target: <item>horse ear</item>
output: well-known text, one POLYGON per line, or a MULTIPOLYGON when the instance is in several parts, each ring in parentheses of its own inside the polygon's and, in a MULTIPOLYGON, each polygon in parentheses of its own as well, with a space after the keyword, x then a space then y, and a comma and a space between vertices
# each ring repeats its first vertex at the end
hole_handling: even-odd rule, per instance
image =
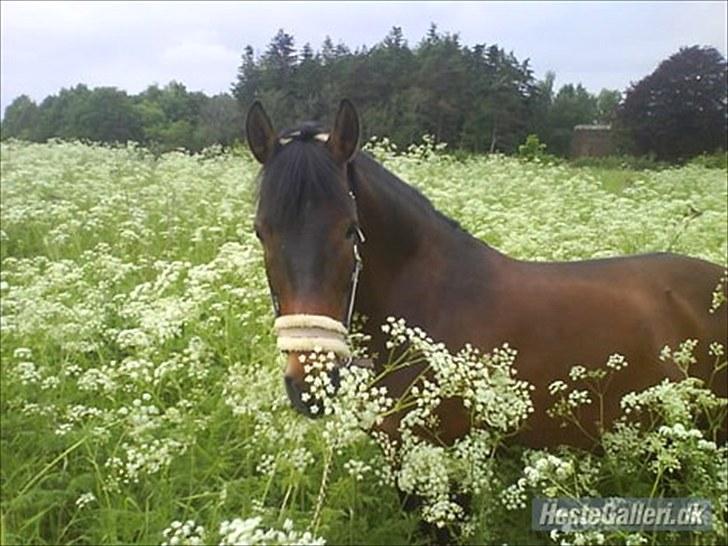
POLYGON ((360 130, 359 119, 357 112, 350 100, 345 99, 341 101, 335 120, 332 133, 330 134, 327 145, 335 160, 339 163, 345 163, 352 159, 358 148, 360 130))
POLYGON ((255 158, 263 165, 270 157, 274 149, 276 140, 276 135, 269 118, 260 102, 256 100, 251 106, 248 112, 246 120, 246 135, 249 146, 255 158))

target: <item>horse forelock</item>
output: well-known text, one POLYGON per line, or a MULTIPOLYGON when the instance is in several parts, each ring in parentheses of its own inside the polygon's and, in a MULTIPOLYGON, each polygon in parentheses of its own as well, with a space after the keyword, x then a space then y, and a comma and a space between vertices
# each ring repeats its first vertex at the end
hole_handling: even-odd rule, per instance
POLYGON ((346 186, 341 180, 341 172, 323 143, 328 139, 328 135, 318 123, 304 123, 298 127, 281 132, 278 137, 279 147, 273 158, 264 168, 260 178, 258 200, 259 212, 274 224, 282 228, 294 228, 300 224, 300 214, 305 206, 312 206, 316 210, 320 207, 342 207, 346 211, 351 205, 346 186))
POLYGON ((319 122, 304 122, 299 126, 294 128, 290 128, 283 131, 278 135, 279 144, 284 146, 294 141, 302 141, 302 142, 314 140, 325 142, 328 138, 328 134, 319 122))

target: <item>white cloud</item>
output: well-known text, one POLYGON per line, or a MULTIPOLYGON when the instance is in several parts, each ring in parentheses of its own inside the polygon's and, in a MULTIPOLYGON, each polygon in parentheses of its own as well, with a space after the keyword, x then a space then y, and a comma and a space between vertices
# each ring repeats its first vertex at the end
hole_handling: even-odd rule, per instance
POLYGON ((226 64, 238 62, 239 54, 219 44, 192 42, 183 42, 164 49, 161 55, 161 60, 168 63, 177 64, 189 63, 193 65, 218 64, 226 64))
POLYGON ((393 25, 401 26, 411 45, 416 45, 434 20, 442 31, 459 32, 463 44, 496 43, 521 59, 530 58, 537 77, 550 69, 556 71, 558 84, 581 81, 592 91, 605 87, 622 88, 653 70, 658 62, 684 45, 709 44, 726 53, 726 3, 720 2, 274 2, 0 2, 0 85, 2 110, 21 92, 38 99, 80 82, 92 85, 114 85, 135 93, 154 82, 163 84, 174 78, 191 89, 214 93, 229 90, 246 43, 261 53, 279 27, 294 35, 298 47, 309 41, 317 49, 326 35, 355 48, 363 44, 370 46, 381 40, 393 25))

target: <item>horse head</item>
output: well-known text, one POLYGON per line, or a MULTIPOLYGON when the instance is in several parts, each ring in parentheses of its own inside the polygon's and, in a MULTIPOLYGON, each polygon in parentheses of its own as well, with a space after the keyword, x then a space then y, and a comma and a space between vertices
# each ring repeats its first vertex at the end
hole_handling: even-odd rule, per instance
POLYGON ((348 175, 348 165, 358 151, 359 119, 353 105, 345 99, 340 105, 332 130, 328 134, 316 123, 305 123, 294 129, 276 133, 261 104, 256 101, 249 110, 246 122, 247 141, 254 156, 262 165, 255 231, 263 246, 266 272, 276 316, 275 328, 279 347, 287 356, 284 380, 291 403, 301 413, 313 417, 321 414, 322 405, 311 392, 310 366, 314 356, 321 353, 329 355, 327 383, 322 386, 330 392, 338 387, 338 366, 351 359, 346 337, 350 324, 361 261, 358 250, 364 238, 359 225, 353 187, 348 175))

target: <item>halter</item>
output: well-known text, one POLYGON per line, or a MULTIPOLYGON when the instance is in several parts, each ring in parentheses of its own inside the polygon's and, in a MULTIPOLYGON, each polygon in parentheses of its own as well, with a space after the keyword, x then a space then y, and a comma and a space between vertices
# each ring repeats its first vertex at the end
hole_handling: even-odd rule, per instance
MULTIPOLYGON (((350 290, 348 295, 346 313, 343 323, 329 316, 309 314, 293 314, 281 315, 279 301, 269 283, 269 289, 275 316, 274 329, 277 335, 277 348, 283 352, 308 352, 318 350, 326 352, 332 352, 338 356, 347 359, 346 365, 350 364, 352 359, 346 338, 352 321, 360 273, 363 267, 363 262, 359 249, 359 245, 364 243, 366 239, 358 223, 355 228, 353 247, 354 267, 351 275, 350 290)), ((289 144, 300 132, 296 132, 279 139, 281 145, 289 144)), ((328 133, 319 133, 313 137, 318 141, 325 142, 328 138, 328 133)), ((349 197, 353 200, 355 210, 357 209, 356 197, 350 183, 349 197)))

